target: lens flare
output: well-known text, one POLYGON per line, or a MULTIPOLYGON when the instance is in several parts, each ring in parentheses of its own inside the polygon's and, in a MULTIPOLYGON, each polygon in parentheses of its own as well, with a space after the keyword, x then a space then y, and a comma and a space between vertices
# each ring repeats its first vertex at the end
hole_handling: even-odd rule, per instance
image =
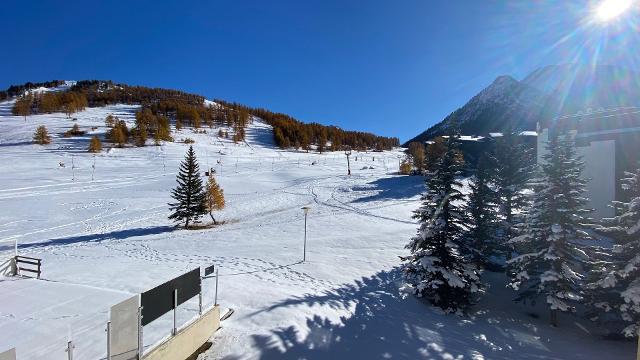
POLYGON ((607 22, 620 16, 631 7, 632 0, 603 0, 595 9, 595 16, 599 21, 603 22, 607 22))

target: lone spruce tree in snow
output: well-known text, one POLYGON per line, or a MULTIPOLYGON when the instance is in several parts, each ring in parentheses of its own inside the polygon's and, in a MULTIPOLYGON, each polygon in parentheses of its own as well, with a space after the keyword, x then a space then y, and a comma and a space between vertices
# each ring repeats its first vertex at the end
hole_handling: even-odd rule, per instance
POLYGON ((199 166, 192 146, 190 146, 183 162, 181 163, 177 179, 178 186, 172 190, 172 197, 177 201, 174 203, 170 203, 170 208, 173 212, 168 218, 178 222, 184 221, 185 228, 188 228, 191 221, 195 221, 202 215, 206 213, 205 204, 205 194, 199 174, 199 166))
POLYGON ((500 256, 502 252, 498 250, 502 247, 496 235, 498 224, 497 218, 499 198, 498 194, 492 181, 495 169, 487 156, 481 156, 478 161, 477 167, 474 175, 470 177, 470 181, 469 186, 471 191, 465 209, 469 227, 467 234, 467 239, 474 263, 481 268, 491 267, 492 260, 500 256))
POLYGON ((527 207, 529 199, 523 190, 527 188, 527 185, 533 171, 533 160, 531 151, 521 142, 517 132, 512 129, 507 129, 501 137, 497 137, 489 161, 494 168, 492 181, 496 189, 499 221, 497 225, 497 238, 490 250, 492 255, 503 256, 510 260, 511 256, 510 247, 506 244, 514 235, 514 225, 521 221, 516 217, 520 210, 527 207))
POLYGON ((601 257, 595 268, 595 272, 598 276, 597 280, 589 285, 591 299, 591 303, 596 310, 596 318, 607 323, 614 323, 617 329, 622 331, 625 336, 630 337, 640 336, 640 168, 633 172, 626 172, 626 178, 622 179, 622 187, 630 197, 629 202, 617 202, 613 204, 619 209, 619 215, 603 220, 603 224, 597 230, 612 238, 615 244, 607 257, 601 257))
POLYGON ((222 188, 220 187, 212 173, 210 173, 207 181, 206 188, 206 210, 208 210, 210 216, 214 224, 217 224, 217 222, 213 215, 213 211, 221 210, 225 207, 225 203, 224 194, 222 188))
POLYGON ((464 162, 458 149, 458 140, 456 135, 446 140, 446 150, 434 169, 428 172, 426 183, 427 190, 422 198, 423 203, 414 215, 420 224, 417 235, 413 237, 407 247, 412 254, 404 259, 403 269, 407 283, 402 289, 419 297, 424 297, 447 312, 459 312, 472 303, 475 295, 481 292, 479 271, 473 262, 464 237, 464 210, 460 202, 465 199, 460 190, 462 185, 458 179, 462 172, 464 162))
POLYGON ((589 212, 585 207, 587 200, 584 196, 586 181, 581 178, 583 163, 576 153, 574 141, 569 137, 553 137, 547 144, 548 153, 543 156, 544 162, 538 178, 532 181, 533 191, 533 202, 525 216, 520 235, 509 240, 519 255, 508 261, 511 278, 510 286, 519 292, 518 300, 530 300, 534 302, 539 296, 543 296, 550 311, 552 325, 557 327, 557 311, 575 311, 574 305, 584 298, 583 288, 584 272, 592 265, 584 248, 579 242, 588 239, 585 215, 589 212))

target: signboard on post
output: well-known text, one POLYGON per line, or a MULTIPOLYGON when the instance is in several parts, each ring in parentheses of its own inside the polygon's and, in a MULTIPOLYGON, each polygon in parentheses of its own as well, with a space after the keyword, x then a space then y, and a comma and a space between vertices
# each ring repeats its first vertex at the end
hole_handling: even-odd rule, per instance
POLYGON ((201 292, 201 287, 200 268, 197 268, 162 284, 141 294, 142 318, 142 326, 146 325, 183 303, 187 301, 201 292), (176 299, 174 299, 176 289, 177 293, 176 299))
POLYGON ((204 275, 207 276, 213 274, 215 270, 215 265, 211 265, 207 267, 205 267, 204 271, 204 275))
POLYGON ((139 299, 138 294, 111 307, 110 314, 110 329, 108 333, 110 337, 107 342, 109 346, 109 353, 112 360, 128 360, 137 359, 139 343, 138 319, 139 299))

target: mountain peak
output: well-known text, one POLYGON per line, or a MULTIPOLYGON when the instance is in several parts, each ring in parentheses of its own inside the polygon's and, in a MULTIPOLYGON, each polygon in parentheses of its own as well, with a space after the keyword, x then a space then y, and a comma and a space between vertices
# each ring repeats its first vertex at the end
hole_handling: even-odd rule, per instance
POLYGON ((507 84, 508 85, 514 84, 519 82, 516 79, 508 75, 501 75, 496 78, 490 86, 503 85, 507 84))

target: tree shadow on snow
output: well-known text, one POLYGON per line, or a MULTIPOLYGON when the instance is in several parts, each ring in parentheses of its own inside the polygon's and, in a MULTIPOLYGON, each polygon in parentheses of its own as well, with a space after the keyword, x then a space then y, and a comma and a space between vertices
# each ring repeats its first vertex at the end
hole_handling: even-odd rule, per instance
POLYGON ((352 202, 367 202, 376 201, 395 200, 410 199, 420 194, 425 190, 424 179, 422 176, 401 176, 397 177, 390 177, 378 179, 363 186, 356 186, 351 189, 354 191, 378 191, 375 195, 368 196, 356 199, 352 202))
MULTIPOLYGON (((114 231, 96 234, 91 234, 76 236, 51 239, 40 242, 36 242, 23 244, 19 244, 19 249, 35 249, 55 245, 67 245, 79 243, 100 242, 110 240, 124 240, 132 237, 152 235, 167 233, 176 230, 176 228, 172 226, 155 226, 153 227, 137 228, 114 231)), ((0 251, 7 250, 2 248, 5 247, 12 249, 13 245, 9 246, 0 246, 0 251)))
POLYGON ((33 145, 33 141, 18 141, 20 142, 1 143, 0 144, 0 148, 3 147, 12 147, 29 145, 33 145))
MULTIPOLYGON (((59 152, 66 153, 72 153, 76 154, 83 153, 87 153, 90 142, 93 135, 84 134, 71 137, 67 137, 61 136, 55 139, 54 143, 57 147, 48 149, 50 152, 55 153, 59 152)), ((105 141, 102 138, 101 141, 105 141)))
MULTIPOLYGON (((349 284, 317 294, 310 294, 285 300, 268 308, 264 312, 276 311, 280 308, 302 306, 312 309, 327 307, 349 311, 353 315, 341 317, 337 323, 316 314, 306 320, 307 331, 302 332, 294 326, 273 329, 269 335, 253 335, 252 340, 259 353, 256 357, 260 359, 424 359, 537 359, 600 358, 610 355, 611 346, 583 346, 589 343, 584 334, 575 333, 575 328, 541 329, 520 314, 515 317, 500 310, 495 311, 483 309, 473 317, 463 317, 445 314, 414 297, 402 298, 398 290, 402 277, 401 271, 397 268, 388 272, 384 271, 349 284), (564 334, 569 329, 580 343, 573 346, 566 346, 568 337, 564 334), (551 337, 561 338, 549 343, 551 337)), ((498 294, 493 301, 510 302, 512 297, 498 294)))

